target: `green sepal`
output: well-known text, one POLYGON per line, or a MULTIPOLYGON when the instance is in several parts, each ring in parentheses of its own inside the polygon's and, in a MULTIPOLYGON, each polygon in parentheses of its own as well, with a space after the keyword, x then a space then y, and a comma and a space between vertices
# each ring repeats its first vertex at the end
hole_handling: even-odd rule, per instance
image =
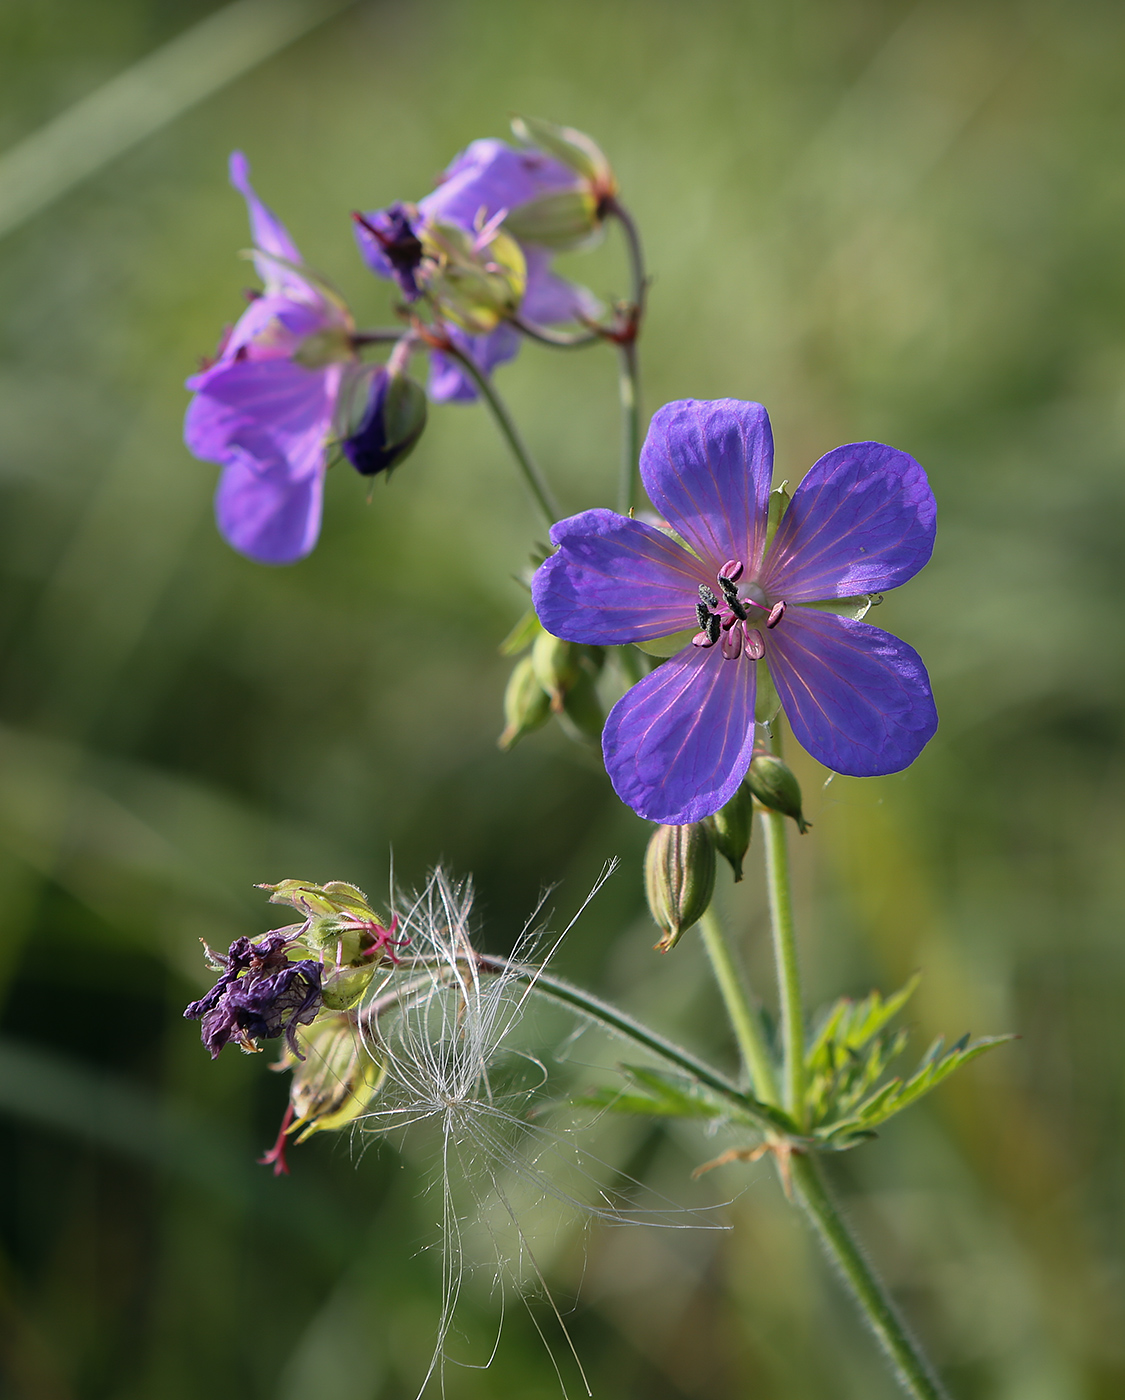
POLYGON ((791 497, 787 490, 787 481, 783 481, 771 491, 768 500, 767 528, 763 553, 769 549, 785 511, 790 503, 791 497))
POLYGON ((750 845, 753 829, 753 795, 744 781, 729 801, 706 821, 718 852, 731 866, 735 883, 740 882, 743 877, 743 862, 750 845))
POLYGON ((604 226, 598 217, 598 201, 589 190, 571 190, 544 195, 518 206, 509 212, 504 223, 505 231, 522 243, 529 243, 559 251, 588 247, 600 240, 604 226))
POLYGON ((694 627, 663 637, 634 643, 637 648, 649 655, 663 659, 673 656, 689 645, 698 628, 694 627))
POLYGON ((550 698, 539 684, 531 657, 527 656, 518 661, 513 670, 504 695, 505 728, 497 742, 501 750, 508 751, 523 737, 546 724, 552 714, 550 698))
POLYGON ((500 654, 506 656, 516 656, 531 645, 543 630, 533 607, 527 611, 516 623, 501 643, 499 649, 500 654))
POLYGON ((827 612, 856 621, 862 620, 872 608, 883 602, 883 594, 865 594, 824 600, 802 605, 811 607, 819 611, 827 612))

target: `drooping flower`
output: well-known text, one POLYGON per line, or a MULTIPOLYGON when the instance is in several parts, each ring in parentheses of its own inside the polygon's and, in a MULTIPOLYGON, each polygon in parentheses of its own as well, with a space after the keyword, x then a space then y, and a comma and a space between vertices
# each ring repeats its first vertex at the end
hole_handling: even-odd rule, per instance
POLYGON ((225 956, 208 951, 211 964, 223 970, 218 982, 204 997, 190 1004, 183 1013, 186 1019, 201 1019, 202 1040, 214 1059, 232 1039, 247 1051, 257 1050, 256 1041, 285 1035, 292 1053, 298 1054, 296 1028, 311 1023, 322 1007, 321 962, 309 959, 291 960, 288 955, 295 943, 293 929, 273 930, 256 943, 243 936, 234 941, 225 956))
POLYGON ((748 770, 754 750, 757 661, 764 660, 798 742, 825 766, 839 773, 868 777, 908 767, 936 730, 937 718, 927 673, 913 648, 879 628, 831 610, 834 601, 883 592, 910 579, 929 559, 935 535, 935 504, 924 471, 909 455, 878 443, 839 446, 816 462, 800 484, 767 547, 773 450, 769 418, 761 405, 731 400, 666 404, 654 417, 641 456, 641 476, 655 508, 683 544, 658 528, 599 508, 557 523, 550 534, 558 551, 538 569, 533 584, 534 603, 544 628, 563 639, 595 645, 651 641, 696 628, 687 644, 630 690, 611 711, 602 737, 606 768, 620 798, 649 820, 670 824, 691 823, 717 811, 733 794, 748 770))
POLYGON ((186 382, 195 395, 185 418, 185 442, 196 456, 223 466, 214 504, 220 531, 233 547, 260 563, 287 564, 306 556, 315 545, 320 530, 324 479, 330 447, 336 440, 360 471, 370 475, 402 459, 415 444, 425 422, 424 404, 414 404, 410 423, 399 413, 398 437, 388 434, 385 413, 389 385, 413 387, 401 372, 360 364, 351 339, 354 327, 349 310, 334 290, 306 268, 283 223, 255 196, 244 155, 236 151, 230 158, 230 180, 247 202, 254 245, 253 261, 265 288, 224 338, 216 360, 186 382), (355 434, 364 440, 353 448, 355 434))
MULTIPOLYGON (((444 223, 474 234, 509 212, 547 195, 582 190, 584 181, 574 170, 535 149, 518 150, 498 140, 483 139, 472 142, 446 169, 436 189, 413 206, 401 203, 356 216, 355 231, 359 249, 367 265, 378 275, 397 282, 407 302, 416 301, 423 291, 418 279, 423 269, 423 237, 426 226, 444 223)), ((526 264, 526 285, 519 310, 529 320, 547 326, 598 314, 598 303, 589 292, 557 276, 550 268, 551 250, 527 240, 520 243, 526 264)), ((446 328, 455 345, 471 357, 485 374, 516 356, 521 336, 511 324, 504 322, 485 334, 474 334, 453 324, 446 328)), ((475 386, 455 360, 437 351, 432 353, 429 393, 436 400, 472 401, 478 396, 475 386)))

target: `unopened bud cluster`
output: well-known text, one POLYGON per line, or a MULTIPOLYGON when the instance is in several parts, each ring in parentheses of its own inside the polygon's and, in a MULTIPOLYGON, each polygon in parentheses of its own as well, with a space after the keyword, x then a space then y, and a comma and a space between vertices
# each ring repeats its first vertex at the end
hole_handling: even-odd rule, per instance
POLYGON ((604 649, 563 641, 542 630, 533 614, 519 625, 501 649, 509 655, 530 646, 530 651, 519 659, 512 671, 504 697, 505 728, 498 741, 500 749, 510 750, 521 738, 545 725, 552 716, 559 718, 572 737, 597 742, 604 726, 604 715, 596 684, 605 662, 604 649))

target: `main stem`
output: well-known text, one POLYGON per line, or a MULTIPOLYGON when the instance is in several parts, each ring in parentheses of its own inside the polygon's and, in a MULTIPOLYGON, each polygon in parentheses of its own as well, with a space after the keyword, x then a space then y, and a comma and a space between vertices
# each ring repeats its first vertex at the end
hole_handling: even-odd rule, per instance
MULTIPOLYGON (((903 1389, 916 1400, 948 1400, 947 1394, 917 1342, 911 1336, 886 1291, 839 1212, 825 1186, 815 1154, 796 1150, 778 1168, 786 1172, 798 1203, 887 1356, 903 1389)), ((785 815, 771 810, 762 810, 762 820, 771 924, 778 978, 784 1063, 784 1093, 782 1105, 802 1130, 807 1128, 804 1030, 785 815)), ((776 753, 780 746, 775 737, 772 747, 776 753)))
POLYGON ((712 905, 698 922, 705 947, 756 1097, 770 1104, 777 1104, 777 1088, 773 1064, 762 1032, 760 1019, 750 1001, 749 995, 728 943, 721 923, 712 905))
POLYGON ((865 1319, 890 1360, 900 1383, 906 1392, 917 1400, 948 1400, 948 1394, 916 1341, 911 1335, 886 1291, 849 1230, 828 1192, 817 1164, 811 1156, 793 1154, 790 1163, 791 1178, 799 1203, 834 1266, 853 1295, 865 1319))
POLYGON ((479 369, 471 357, 451 344, 442 348, 442 353, 456 360, 471 378, 488 406, 522 473, 548 529, 560 518, 561 512, 543 475, 532 457, 503 401, 487 377, 479 369))

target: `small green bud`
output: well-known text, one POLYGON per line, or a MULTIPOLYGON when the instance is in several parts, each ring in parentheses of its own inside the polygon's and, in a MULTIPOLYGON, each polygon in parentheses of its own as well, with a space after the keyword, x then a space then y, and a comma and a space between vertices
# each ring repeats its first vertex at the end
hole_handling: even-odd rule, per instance
POLYGON ((302 1141, 317 1131, 340 1129, 355 1120, 366 1108, 385 1079, 385 1067, 374 1059, 353 1018, 343 1015, 321 1017, 298 1037, 304 1060, 288 1054, 277 1068, 292 1068, 290 1099, 294 1117, 289 1132, 298 1134, 296 1141, 302 1141))
POLYGON ((522 251, 514 239, 499 230, 487 228, 475 233, 440 221, 423 226, 421 240, 425 252, 424 277, 426 288, 441 313, 471 334, 486 334, 518 309, 526 287, 526 264, 522 251))
POLYGON ((597 198, 588 190, 579 189, 543 195, 516 207, 506 216, 504 229, 520 242, 534 244, 560 251, 575 249, 596 241, 602 230, 602 221, 599 216, 597 198))
POLYGON ((750 845, 753 828, 753 796, 745 781, 740 785, 735 794, 721 809, 705 820, 718 853, 725 858, 732 868, 735 882, 741 881, 743 874, 743 861, 750 845))
POLYGON ((530 656, 524 656, 516 665, 512 672, 504 695, 504 713, 506 725, 497 745, 506 752, 521 738, 546 724, 551 714, 551 700, 537 679, 534 663, 530 656))
POLYGON ((663 932, 663 936, 654 947, 659 951, 666 952, 673 948, 685 931, 700 919, 710 905, 714 886, 716 866, 714 842, 705 824, 700 822, 679 826, 659 825, 647 845, 644 867, 646 896, 653 919, 663 932))
POLYGON ((531 649, 531 658, 535 674, 539 684, 549 697, 552 711, 558 714, 562 711, 566 694, 576 685, 582 674, 579 658, 579 649, 577 645, 560 639, 543 630, 536 638, 531 649))
POLYGON ((802 834, 809 830, 810 824, 803 818, 801 791, 795 775, 785 762, 775 755, 762 753, 754 756, 746 781, 753 795, 762 806, 782 813, 793 818, 802 834))
POLYGON ((604 725, 604 712, 598 693, 594 674, 584 669, 575 685, 568 689, 563 700, 563 717, 570 722, 581 737, 599 741, 604 725))
POLYGON ((592 192, 599 202, 617 193, 617 182, 607 157, 590 137, 577 129, 557 125, 538 118, 516 116, 511 123, 511 129, 520 141, 538 148, 570 168, 588 181, 592 192))

